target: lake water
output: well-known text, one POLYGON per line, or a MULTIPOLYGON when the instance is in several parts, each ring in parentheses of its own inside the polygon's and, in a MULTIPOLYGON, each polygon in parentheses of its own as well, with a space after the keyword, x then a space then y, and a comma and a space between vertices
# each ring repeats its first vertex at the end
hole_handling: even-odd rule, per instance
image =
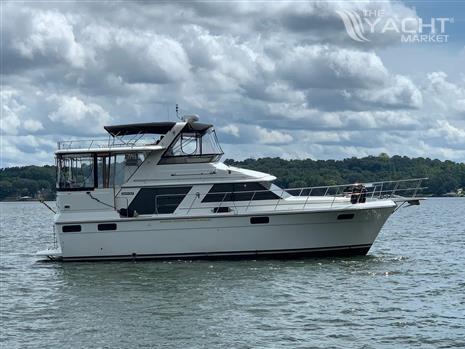
POLYGON ((51 245, 52 214, 39 203, 1 203, 1 313, 0 344, 2 348, 316 348, 434 348, 465 347, 465 198, 438 198, 428 200, 419 207, 403 208, 390 218, 368 255, 364 257, 290 260, 239 261, 46 263, 38 262, 34 253, 51 245))

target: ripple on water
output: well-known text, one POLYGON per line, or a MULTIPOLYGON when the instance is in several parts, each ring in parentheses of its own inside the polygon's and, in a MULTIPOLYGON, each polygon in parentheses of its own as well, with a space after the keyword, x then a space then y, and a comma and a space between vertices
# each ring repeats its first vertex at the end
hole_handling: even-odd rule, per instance
POLYGON ((464 261, 465 231, 461 217, 453 212, 465 212, 465 199, 430 199, 418 207, 399 210, 388 222, 368 256, 351 258, 325 258, 284 261, 275 260, 206 262, 198 261, 72 263, 39 263, 33 253, 50 245, 52 219, 47 210, 37 203, 1 203, 1 280, 2 284, 0 341, 5 348, 39 347, 132 348, 175 347, 203 348, 220 347, 243 348, 269 347, 278 348, 324 348, 465 347, 463 334, 465 330, 464 261))

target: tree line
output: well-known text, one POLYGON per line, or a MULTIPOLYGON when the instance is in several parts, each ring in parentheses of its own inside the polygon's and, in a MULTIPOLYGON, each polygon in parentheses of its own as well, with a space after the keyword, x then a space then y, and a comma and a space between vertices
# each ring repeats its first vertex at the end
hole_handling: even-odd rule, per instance
MULTIPOLYGON (((248 159, 241 161, 226 159, 225 164, 273 174, 277 177, 276 184, 284 188, 290 188, 326 185, 333 185, 349 183, 378 181, 425 177, 430 179, 425 183, 428 188, 422 193, 437 196, 442 196, 452 192, 456 192, 461 188, 465 188, 465 163, 459 163, 426 158, 410 158, 403 156, 394 156, 390 157, 385 153, 378 156, 370 156, 362 158, 349 158, 341 160, 286 160, 279 158, 270 158, 248 159)), ((55 166, 35 166, 13 167, 0 169, 0 200, 11 199, 17 199, 23 197, 54 199, 56 193, 55 184, 55 166)))
POLYGON ((55 177, 56 167, 47 165, 45 166, 35 166, 13 167, 0 169, 0 200, 11 199, 17 199, 23 197, 27 197, 36 198, 40 197, 48 200, 54 200, 56 193, 55 177))
POLYGON ((385 153, 378 156, 370 156, 362 158, 348 158, 341 160, 314 160, 310 159, 300 160, 286 160, 279 158, 270 158, 248 159, 241 161, 237 161, 229 159, 224 162, 230 165, 273 174, 277 177, 276 184, 284 188, 293 188, 341 184, 361 182, 367 182, 426 177, 430 179, 424 183, 428 188, 422 192, 428 195, 441 196, 451 193, 455 193, 461 188, 465 188, 465 163, 459 163, 426 158, 411 158, 404 156, 394 156, 390 157, 385 153))

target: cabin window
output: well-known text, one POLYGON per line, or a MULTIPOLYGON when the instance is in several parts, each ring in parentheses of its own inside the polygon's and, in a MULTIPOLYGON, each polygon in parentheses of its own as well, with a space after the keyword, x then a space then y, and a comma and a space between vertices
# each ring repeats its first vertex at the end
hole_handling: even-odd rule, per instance
POLYGON ((183 131, 169 147, 163 155, 159 163, 160 164, 172 164, 195 163, 213 162, 219 160, 223 152, 218 142, 216 134, 213 128, 209 128, 208 130, 202 132, 198 131, 183 131))
POLYGON ((275 200, 281 198, 276 194, 268 189, 260 183, 253 182, 251 183, 228 183, 214 184, 207 195, 203 198, 202 202, 244 201, 257 200, 275 200))
POLYGON ((116 230, 117 228, 117 227, 116 223, 104 223, 102 224, 98 224, 98 230, 101 231, 105 231, 116 230))
POLYGON ((338 220, 349 220, 354 218, 354 214, 352 213, 350 213, 345 214, 339 214, 337 217, 338 220))
POLYGON ((265 216, 260 216, 258 217, 251 217, 250 219, 250 223, 253 224, 268 224, 269 222, 269 217, 265 216))
POLYGON ((96 165, 96 158, 91 154, 79 155, 68 154, 64 155, 60 155, 57 159, 57 188, 60 190, 85 190, 94 189, 96 182, 96 165))
MULTIPOLYGON (((147 155, 143 152, 132 152, 130 153, 122 154, 118 154, 112 155, 111 160, 107 160, 112 164, 109 167, 109 177, 108 181, 110 187, 116 186, 120 186, 128 181, 134 174, 144 161, 147 155)), ((100 166, 99 169, 100 172, 100 166)))
POLYGON ((80 232, 81 230, 81 225, 64 225, 66 226, 62 226, 62 232, 80 232))
POLYGON ((136 196, 129 205, 129 209, 136 211, 139 214, 169 214, 174 212, 190 190, 192 188, 190 187, 175 187, 141 188, 136 196))
POLYGON ((145 159, 145 155, 142 151, 138 153, 116 154, 105 153, 83 154, 61 154, 57 156, 57 189, 62 191, 85 190, 91 190, 95 188, 110 188, 121 185, 129 180, 145 159))

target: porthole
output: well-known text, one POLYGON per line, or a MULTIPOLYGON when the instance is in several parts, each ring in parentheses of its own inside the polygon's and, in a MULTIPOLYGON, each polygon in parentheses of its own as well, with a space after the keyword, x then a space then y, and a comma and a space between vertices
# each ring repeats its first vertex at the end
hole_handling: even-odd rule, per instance
POLYGON ((352 213, 348 214, 341 214, 337 216, 337 219, 340 220, 349 220, 354 218, 354 214, 352 213))
POLYGON ((81 225, 66 225, 62 226, 62 232, 80 232, 81 230, 81 225))
POLYGON ((269 217, 264 216, 260 216, 258 217, 251 217, 250 219, 250 223, 253 224, 265 224, 269 223, 269 217))
POLYGON ((98 229, 99 231, 103 231, 116 230, 117 228, 117 227, 116 223, 105 223, 103 224, 98 224, 98 229))

